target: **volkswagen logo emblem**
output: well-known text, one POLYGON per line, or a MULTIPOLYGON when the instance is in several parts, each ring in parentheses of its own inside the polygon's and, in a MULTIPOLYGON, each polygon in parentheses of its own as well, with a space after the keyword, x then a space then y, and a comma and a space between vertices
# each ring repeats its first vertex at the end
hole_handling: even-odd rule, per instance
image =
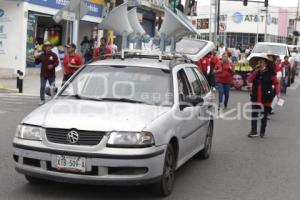
POLYGON ((79 140, 79 135, 76 131, 72 130, 74 131, 70 131, 67 135, 67 140, 70 144, 74 144, 78 142, 79 140))

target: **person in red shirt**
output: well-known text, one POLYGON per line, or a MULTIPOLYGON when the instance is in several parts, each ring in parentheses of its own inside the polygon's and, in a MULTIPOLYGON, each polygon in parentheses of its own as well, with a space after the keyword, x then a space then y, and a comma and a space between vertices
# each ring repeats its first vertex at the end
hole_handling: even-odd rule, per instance
POLYGON ((208 81, 208 76, 210 72, 210 61, 211 63, 210 59, 211 53, 208 53, 207 55, 202 58, 198 61, 197 60, 196 64, 198 67, 202 72, 207 79, 208 81))
POLYGON ((266 54, 262 54, 251 58, 249 62, 250 66, 254 68, 253 72, 248 76, 248 82, 252 84, 251 98, 252 106, 252 111, 251 130, 247 137, 257 137, 259 136, 263 138, 265 134, 267 123, 268 116, 270 112, 273 98, 273 86, 275 86, 275 94, 279 99, 280 93, 280 87, 279 82, 276 76, 275 68, 275 64, 272 57, 266 54), (260 113, 264 114, 263 115, 261 122, 260 135, 258 134, 257 129, 257 122, 259 118, 260 113))
POLYGON ((94 51, 93 58, 97 58, 104 59, 112 54, 112 50, 107 43, 107 42, 106 38, 102 37, 104 38, 101 38, 100 43, 100 47, 95 49, 94 51))
POLYGON ((234 71, 234 66, 233 64, 226 53, 224 53, 223 56, 222 60, 217 63, 214 69, 214 72, 213 72, 216 77, 217 86, 219 94, 219 110, 221 107, 224 101, 224 109, 227 109, 229 97, 230 88, 232 83, 234 71), (225 100, 224 98, 225 95, 225 100))
POLYGON ((62 86, 65 82, 81 67, 83 63, 83 59, 80 55, 76 53, 76 45, 74 44, 68 44, 70 45, 66 45, 67 51, 67 53, 64 57, 64 73, 62 86))
POLYGON ((291 65, 288 59, 290 58, 287 55, 286 57, 285 55, 284 60, 281 64, 282 79, 281 82, 281 92, 284 94, 286 94, 287 90, 287 87, 291 86, 290 85, 291 76, 291 72, 292 70, 291 65))
POLYGON ((213 72, 214 72, 215 67, 220 60, 220 59, 217 54, 215 50, 214 52, 213 50, 212 55, 210 58, 210 69, 211 67, 209 77, 209 83, 211 87, 215 87, 216 83, 215 84, 216 80, 215 82, 215 76, 213 72))

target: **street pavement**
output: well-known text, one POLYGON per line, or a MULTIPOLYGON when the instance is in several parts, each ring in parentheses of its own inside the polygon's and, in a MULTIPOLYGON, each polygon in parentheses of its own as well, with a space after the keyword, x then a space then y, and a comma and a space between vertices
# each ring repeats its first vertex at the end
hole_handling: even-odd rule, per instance
MULTIPOLYGON (((175 185, 173 193, 165 199, 174 200, 298 200, 300 196, 299 186, 300 182, 300 136, 299 132, 300 128, 299 118, 300 108, 300 88, 289 91, 287 96, 283 98, 287 101, 283 108, 278 107, 271 119, 264 139, 251 139, 247 137, 250 127, 250 122, 244 119, 238 120, 230 120, 220 119, 216 120, 213 142, 213 151, 210 159, 205 161, 192 159, 177 171, 175 185)), ((27 183, 23 176, 15 172, 12 156, 12 141, 17 126, 22 119, 38 105, 38 97, 7 94, 0 94, 0 181, 0 200, 48 200, 61 199, 65 200, 96 199, 110 200, 127 199, 133 200, 148 199, 160 199, 149 193, 149 186, 135 187, 108 187, 50 183, 38 185, 31 185, 27 183)), ((249 94, 245 92, 231 92, 229 109, 235 109, 239 103, 246 103, 249 99, 249 94)))

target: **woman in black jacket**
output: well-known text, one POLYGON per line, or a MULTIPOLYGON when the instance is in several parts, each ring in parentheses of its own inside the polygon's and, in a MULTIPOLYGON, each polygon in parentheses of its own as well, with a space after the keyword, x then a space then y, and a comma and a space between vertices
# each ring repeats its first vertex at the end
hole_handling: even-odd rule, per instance
POLYGON ((278 80, 276 77, 275 66, 273 58, 271 55, 264 54, 260 54, 259 56, 252 57, 249 62, 250 66, 254 69, 248 78, 248 82, 252 84, 251 99, 252 105, 252 111, 251 130, 247 137, 257 137, 259 136, 263 138, 265 134, 267 123, 268 114, 270 113, 271 109, 272 101, 274 96, 273 91, 273 86, 275 86, 276 95, 279 99, 280 85, 278 80), (259 114, 262 114, 261 123, 260 134, 258 134, 257 129, 257 122, 259 118, 259 114))

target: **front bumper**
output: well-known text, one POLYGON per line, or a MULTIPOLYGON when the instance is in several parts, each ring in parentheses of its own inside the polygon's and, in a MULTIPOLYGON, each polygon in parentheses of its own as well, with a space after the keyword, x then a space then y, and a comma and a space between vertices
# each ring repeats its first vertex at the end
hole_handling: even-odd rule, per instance
POLYGON ((163 173, 164 158, 165 154, 164 154, 166 146, 154 147, 143 149, 118 149, 120 150, 114 149, 114 153, 110 154, 97 152, 86 152, 70 150, 64 150, 26 145, 21 143, 13 142, 15 166, 17 172, 27 175, 39 178, 62 182, 85 184, 114 185, 139 185, 157 182, 163 173), (77 173, 60 171, 55 168, 55 161, 56 155, 73 156, 86 158, 86 167, 87 171, 84 173, 77 173), (130 154, 127 152, 129 151, 133 152, 130 154), (120 152, 117 155, 116 152, 120 152))

